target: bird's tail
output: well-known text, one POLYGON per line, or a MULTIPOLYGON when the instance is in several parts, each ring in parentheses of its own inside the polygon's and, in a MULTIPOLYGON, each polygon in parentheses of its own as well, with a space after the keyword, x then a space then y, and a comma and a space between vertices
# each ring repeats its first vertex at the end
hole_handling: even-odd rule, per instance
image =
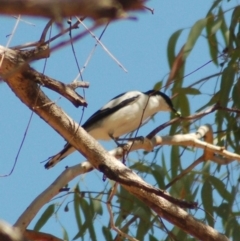
POLYGON ((68 143, 64 146, 64 149, 62 150, 57 154, 48 158, 48 162, 45 164, 45 168, 48 169, 52 168, 54 166, 63 159, 67 156, 69 155, 76 150, 75 148, 68 143))

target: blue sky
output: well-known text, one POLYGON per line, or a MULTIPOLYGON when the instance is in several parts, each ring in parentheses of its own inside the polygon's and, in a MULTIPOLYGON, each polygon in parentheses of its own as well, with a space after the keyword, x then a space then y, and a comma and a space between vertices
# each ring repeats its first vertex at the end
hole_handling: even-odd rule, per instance
MULTIPOLYGON (((84 112, 83 121, 85 121, 89 116, 113 97, 128 90, 137 90, 146 91, 152 88, 156 82, 165 79, 169 72, 169 68, 166 55, 167 43, 172 33, 179 29, 185 29, 180 40, 179 47, 184 43, 190 27, 199 19, 204 17, 213 1, 182 1, 164 0, 162 1, 148 1, 147 6, 155 9, 153 16, 150 12, 135 13, 131 14, 137 17, 137 21, 127 20, 115 22, 109 25, 102 39, 103 43, 116 58, 124 65, 128 72, 127 74, 116 64, 102 48, 98 46, 95 53, 83 74, 83 79, 90 82, 90 88, 85 91, 89 106, 84 112)), ((0 218, 13 224, 34 198, 46 188, 63 170, 66 165, 73 165, 85 159, 79 153, 75 153, 51 170, 45 170, 40 162, 59 151, 66 141, 37 116, 34 115, 16 166, 12 176, 0 179, 0 218)), ((0 118, 0 144, 1 148, 0 157, 0 176, 8 173, 12 167, 26 128, 31 113, 29 109, 23 105, 5 83, 0 83, 0 90, 1 95, 0 108, 1 113, 0 118)), ((78 75, 78 71, 70 46, 53 53, 47 62, 45 74, 65 83, 71 82, 78 75)), ((35 25, 30 25, 25 22, 20 22, 10 46, 17 45, 39 39, 46 20, 23 17, 21 18, 35 25)), ((199 40, 195 49, 191 54, 187 63, 186 73, 189 73, 210 60, 207 47, 203 44, 204 40, 199 40)), ((101 190, 106 184, 101 182, 101 174, 95 171, 90 174, 77 178, 71 183, 73 187, 80 180, 81 188, 88 190, 101 190)), ((69 102, 55 93, 43 88, 53 101, 64 109, 68 115, 78 122, 82 113, 81 106, 77 109, 69 102)), ((80 67, 85 62, 95 43, 93 37, 89 36, 74 44, 80 67)), ((14 17, 1 17, 0 33, 0 44, 5 45, 16 21, 14 17)), ((156 117, 155 121, 141 129, 139 133, 144 135, 151 131, 157 124, 168 120, 170 114, 161 114, 156 117)), ((209 73, 214 73, 212 66, 208 65, 203 69, 192 75, 185 80, 186 86, 209 73)), ((70 237, 75 234, 76 230, 75 224, 68 226, 69 221, 74 223, 71 213, 59 213, 60 219, 70 232, 70 237)), ((41 231, 52 233, 61 238, 61 228, 54 217, 41 231)), ((41 72, 43 68, 44 61, 38 61, 31 65, 41 72)), ((192 102, 191 111, 195 112, 198 107, 198 100, 192 102)), ((114 143, 102 143, 109 150, 114 147, 114 143)), ((95 31, 96 36, 100 35, 102 28, 95 31)), ((34 219, 29 228, 34 226, 37 219, 34 219)), ((233 1, 232 5, 237 5, 238 1, 233 1)), ((168 134, 167 129, 160 134, 168 134)), ((104 215, 100 219, 109 218, 104 215)), ((77 31, 83 31, 82 27, 77 31)), ((90 26, 91 22, 86 22, 90 26)), ((53 32, 58 31, 54 28, 53 32)))

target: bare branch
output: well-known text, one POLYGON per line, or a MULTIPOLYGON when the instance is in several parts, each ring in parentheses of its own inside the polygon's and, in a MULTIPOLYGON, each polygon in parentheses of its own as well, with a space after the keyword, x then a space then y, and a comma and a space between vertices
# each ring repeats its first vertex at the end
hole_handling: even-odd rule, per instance
POLYGON ((71 84, 67 85, 61 82, 51 78, 38 72, 31 68, 24 72, 24 77, 30 79, 35 82, 58 93, 63 96, 67 99, 76 107, 83 106, 87 107, 87 103, 85 99, 76 92, 73 90, 78 87, 88 88, 89 86, 88 82, 77 81, 73 84, 71 84))
MULTIPOLYGON (((84 88, 88 88, 89 84, 86 82, 82 83, 84 82, 77 81, 72 85, 67 85, 61 82, 46 76, 29 67, 28 62, 29 61, 25 62, 25 58, 26 60, 32 54, 27 54, 28 51, 16 51, 8 49, 4 47, 0 46, 0 54, 2 58, 6 52, 4 51, 8 51, 8 57, 9 59, 10 57, 14 64, 17 61, 22 64, 15 65, 17 66, 11 69, 11 70, 6 72, 2 71, 0 73, 2 78, 4 79, 15 75, 20 71, 22 71, 23 78, 26 78, 33 82, 34 82, 50 89, 58 93, 63 96, 70 101, 73 105, 77 107, 82 106, 87 106, 85 99, 76 92, 75 93, 74 89, 80 86, 84 88)), ((43 106, 41 105, 39 106, 35 106, 35 108, 38 108, 43 106)), ((50 100, 47 104, 52 103, 50 100)), ((3 65, 2 70, 4 67, 3 65)))
POLYGON ((38 16, 45 17, 59 21, 64 17, 75 16, 84 16, 89 17, 95 20, 104 19, 108 21, 112 19, 116 19, 126 17, 126 11, 133 10, 144 10, 144 0, 119 1, 117 0, 106 0, 102 1, 96 0, 53 0, 37 1, 23 0, 25 1, 17 0, 1 0, 0 3, 1 7, 0 10, 0 14, 15 15, 21 15, 38 16))
POLYGON ((80 164, 66 169, 48 188, 37 197, 35 199, 27 208, 18 219, 15 224, 15 226, 20 228, 24 232, 27 227, 32 220, 43 206, 48 202, 55 196, 59 194, 61 188, 63 187, 69 182, 77 176, 91 171, 93 169, 92 165, 88 162, 84 162, 80 164))

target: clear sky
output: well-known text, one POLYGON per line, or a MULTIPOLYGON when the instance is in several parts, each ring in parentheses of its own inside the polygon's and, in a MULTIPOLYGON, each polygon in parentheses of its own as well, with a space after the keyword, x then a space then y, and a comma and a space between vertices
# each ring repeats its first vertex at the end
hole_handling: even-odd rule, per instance
MULTIPOLYGON (((154 9, 154 16, 149 12, 135 13, 131 14, 137 17, 137 21, 123 20, 110 24, 101 40, 111 53, 124 65, 128 72, 127 74, 115 63, 103 49, 99 46, 83 74, 83 79, 90 82, 90 88, 85 91, 86 96, 89 106, 84 112, 83 121, 85 121, 89 116, 113 97, 128 90, 137 90, 146 91, 152 88, 156 82, 166 78, 169 70, 166 54, 168 40, 172 33, 179 29, 186 29, 180 39, 179 48, 184 42, 191 26, 199 19, 204 17, 213 1, 182 1, 165 0, 161 1, 149 1, 146 5, 154 9)), ((0 218, 13 224, 34 198, 46 188, 64 169, 66 165, 70 166, 80 162, 85 159, 79 153, 75 153, 51 170, 45 170, 41 162, 61 149, 65 141, 40 118, 34 115, 14 171, 10 177, 0 178, 0 218)), ((1 99, 0 104, 0 148, 0 175, 6 174, 11 170, 31 114, 30 110, 22 104, 5 83, 0 83, 0 90, 1 99)), ((45 74, 65 83, 71 82, 78 75, 78 71, 70 46, 53 53, 47 62, 45 74)), ((12 39, 10 46, 18 45, 27 42, 38 40, 46 23, 45 19, 28 18, 23 16, 12 39)), ((200 39, 197 47, 188 60, 186 72, 187 74, 210 60, 208 50, 200 39)), ((90 174, 77 178, 71 183, 72 188, 79 181, 82 190, 102 190, 106 184, 101 182, 101 174, 95 171, 90 174)), ((82 113, 82 107, 77 109, 61 96, 46 89, 42 88, 50 98, 63 108, 65 112, 78 122, 82 113)), ((74 44, 79 64, 83 65, 96 42, 89 36, 74 44)), ((0 17, 0 44, 5 46, 16 22, 14 17, 0 17)), ((71 239, 76 232, 75 220, 72 214, 60 212, 59 217, 64 226, 69 230, 71 239)), ((60 226, 53 217, 44 227, 42 231, 51 233, 59 237, 62 235, 60 226)), ((144 135, 151 131, 157 124, 165 121, 169 118, 169 114, 159 114, 155 121, 140 130, 140 134, 144 135)), ((186 85, 206 75, 206 71, 213 74, 211 64, 186 79, 186 85)), ((44 60, 31 64, 42 73, 44 60)), ((108 218, 108 214, 99 218, 100 225, 108 218)), ((192 103, 191 112, 196 111, 198 103, 192 103)), ((113 143, 107 144, 102 144, 108 149, 114 147, 113 143)), ((100 35, 102 28, 95 31, 96 36, 100 35)), ((29 228, 34 228, 37 218, 31 224, 29 228)), ((237 5, 238 1, 233 1, 233 5, 237 5)), ((167 134, 167 129, 161 134, 167 134)), ((92 24, 87 21, 88 27, 92 24)), ((83 31, 82 27, 77 31, 83 31)), ((45 210, 46 206, 40 211, 45 210)), ((71 196, 68 200, 72 200, 71 196)))

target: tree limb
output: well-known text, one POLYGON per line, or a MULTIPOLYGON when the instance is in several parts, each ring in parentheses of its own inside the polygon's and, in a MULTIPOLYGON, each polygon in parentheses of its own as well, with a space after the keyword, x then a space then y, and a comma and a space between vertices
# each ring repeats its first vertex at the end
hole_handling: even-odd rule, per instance
POLYGON ((95 20, 104 19, 107 21, 124 17, 126 17, 126 11, 136 10, 140 10, 144 9, 144 4, 145 0, 131 0, 127 1, 119 0, 106 0, 102 1, 96 0, 43 0, 45 1, 39 0, 32 1, 30 0, 0 0, 0 14, 15 15, 24 15, 45 17, 59 21, 64 17, 75 16, 80 16, 78 15, 89 17, 95 20))
MULTIPOLYGON (((186 231, 198 239, 210 241, 215 240, 222 241, 228 240, 225 236, 219 233, 211 227, 206 225, 194 218, 181 208, 166 200, 167 194, 166 194, 163 199, 161 190, 153 187, 141 179, 138 175, 118 161, 114 157, 107 153, 97 141, 89 135, 76 123, 62 111, 63 110, 54 104, 50 105, 45 105, 52 101, 37 87, 39 86, 24 75, 25 68, 20 72, 9 74, 13 69, 16 69, 17 65, 21 64, 25 61, 19 58, 16 51, 4 49, 6 53, 0 52, 0 56, 5 55, 0 70, 0 75, 18 97, 25 104, 45 121, 86 157, 92 165, 95 168, 103 172, 109 178, 116 181, 131 193, 136 196, 154 210, 157 214, 186 231)), ((28 221, 15 223, 23 232, 30 221, 30 218, 28 221)))

